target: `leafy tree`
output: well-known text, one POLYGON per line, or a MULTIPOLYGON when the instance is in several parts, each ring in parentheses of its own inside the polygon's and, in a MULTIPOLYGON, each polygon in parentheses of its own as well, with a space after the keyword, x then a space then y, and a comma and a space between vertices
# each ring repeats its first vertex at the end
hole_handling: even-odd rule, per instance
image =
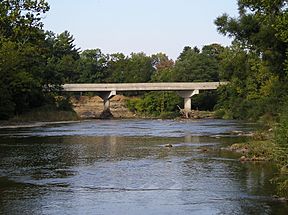
POLYGON ((174 66, 174 62, 171 58, 170 60, 167 55, 163 53, 157 53, 159 54, 152 55, 153 65, 156 70, 152 76, 152 81, 159 82, 168 82, 172 80, 172 73, 174 66))
POLYGON ((279 0, 275 1, 270 1, 238 0, 239 10, 239 18, 230 18, 226 13, 215 20, 219 32, 230 37, 234 38, 233 45, 228 49, 225 50, 221 56, 220 73, 222 78, 230 81, 230 84, 221 90, 218 108, 221 107, 228 111, 230 116, 237 118, 249 118, 258 119, 261 115, 269 113, 276 116, 280 106, 274 104, 280 104, 288 90, 284 87, 288 78, 285 72, 285 59, 287 63, 287 31, 282 24, 285 24, 285 17, 287 13, 286 1, 279 0))
POLYGON ((41 19, 42 15, 49 10, 49 6, 47 2, 43 0, 2 0, 0 3, 0 75, 1 81, 0 85, 1 91, 0 99, 1 106, 0 115, 0 119, 8 118, 14 114, 22 113, 31 109, 42 105, 49 100, 50 93, 42 90, 52 86, 59 86, 63 83, 65 75, 69 82, 75 77, 70 75, 74 73, 78 50, 76 50, 73 44, 74 39, 67 31, 62 34, 55 37, 53 33, 49 32, 46 33, 42 30, 43 26, 41 19))
POLYGON ((48 3, 43 0, 2 0, 0 3, 0 35, 6 38, 10 38, 11 40, 16 41, 20 44, 25 44, 23 43, 31 42, 36 43, 39 33, 41 34, 41 30, 44 24, 41 21, 41 15, 45 13, 50 10, 48 3))
POLYGON ((104 82, 105 80, 108 76, 107 65, 108 67, 109 56, 102 53, 100 49, 95 49, 91 50, 86 50, 81 53, 80 58, 79 64, 80 82, 93 83, 97 83, 104 82))
POLYGON ((216 56, 212 56, 212 51, 210 54, 208 51, 208 45, 204 50, 204 52, 199 53, 198 49, 194 48, 185 47, 183 51, 180 55, 175 64, 175 67, 173 71, 172 78, 173 81, 191 82, 210 81, 219 81, 218 72, 219 74, 218 67, 218 61, 216 56))
POLYGON ((147 82, 151 80, 151 77, 155 70, 155 68, 153 66, 152 58, 143 53, 133 53, 131 54, 131 58, 129 58, 127 65, 127 69, 124 74, 125 74, 125 82, 130 83, 143 82, 147 82))
POLYGON ((263 63, 267 64, 272 72, 278 75, 282 79, 286 77, 283 69, 284 65, 283 63, 287 57, 286 58, 287 42, 284 40, 278 38, 283 36, 287 30, 284 30, 281 24, 285 24, 285 14, 287 14, 287 8, 285 8, 286 0, 280 0, 274 1, 266 0, 262 1, 246 0, 238 0, 239 10, 239 18, 231 18, 226 14, 223 15, 217 18, 215 22, 219 32, 233 38, 242 45, 243 49, 247 49, 251 52, 255 52, 263 61, 263 63))
POLYGON ((125 82, 125 72, 126 74, 129 59, 122 53, 116 53, 110 55, 110 59, 108 62, 107 69, 108 77, 106 80, 107 82, 114 83, 121 83, 125 82))
POLYGON ((79 49, 74 45, 74 39, 72 35, 68 31, 64 31, 63 33, 56 35, 52 32, 46 32, 46 38, 45 40, 47 49, 46 51, 47 65, 44 71, 43 76, 46 86, 53 84, 57 84, 70 83, 77 82, 79 78, 78 70, 77 69, 78 61, 80 57, 79 53, 79 49))

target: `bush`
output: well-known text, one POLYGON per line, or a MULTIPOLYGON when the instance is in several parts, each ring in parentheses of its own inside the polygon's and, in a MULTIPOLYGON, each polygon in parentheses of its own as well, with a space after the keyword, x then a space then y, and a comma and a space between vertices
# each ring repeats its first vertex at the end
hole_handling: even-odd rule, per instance
POLYGON ((15 103, 12 101, 12 97, 11 97, 9 92, 6 87, 4 87, 0 82, 0 116, 0 120, 6 120, 13 116, 14 114, 15 107, 15 103))
POLYGON ((230 110, 221 109, 219 109, 215 111, 214 116, 215 118, 220 119, 232 119, 233 117, 231 112, 228 111, 230 110))
POLYGON ((55 100, 57 101, 55 101, 57 109, 63 111, 71 111, 72 109, 72 105, 70 99, 66 97, 58 96, 60 97, 56 97, 55 100))
POLYGON ((275 159, 279 165, 281 170, 280 173, 279 177, 276 178, 277 185, 279 192, 279 194, 288 198, 288 101, 286 101, 283 106, 284 107, 280 115, 279 122, 276 127, 274 132, 274 136, 276 147, 276 152, 275 159))
POLYGON ((191 108, 195 110, 208 111, 212 111, 217 102, 217 92, 215 91, 206 91, 204 92, 199 94, 192 97, 192 103, 191 108))
POLYGON ((173 114, 177 115, 178 111, 178 109, 177 105, 182 105, 183 101, 182 100, 176 93, 164 92, 149 92, 151 93, 147 93, 142 97, 144 98, 135 98, 127 100, 126 104, 130 111, 137 112, 141 114, 149 115, 159 117, 163 116, 162 117, 166 118, 166 115, 169 119, 173 114), (169 115, 170 117, 167 116, 169 115))
POLYGON ((288 167, 288 112, 288 108, 287 105, 285 109, 280 116, 280 120, 278 125, 276 126, 275 131, 275 142, 277 146, 278 152, 277 156, 277 160, 281 165, 286 166, 288 167))

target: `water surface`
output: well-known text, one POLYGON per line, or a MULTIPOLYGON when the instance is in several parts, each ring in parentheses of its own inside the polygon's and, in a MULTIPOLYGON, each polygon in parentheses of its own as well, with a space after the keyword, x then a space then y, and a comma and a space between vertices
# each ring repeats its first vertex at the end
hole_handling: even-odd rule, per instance
POLYGON ((255 214, 287 214, 288 210, 286 203, 280 202, 272 198, 275 191, 269 180, 274 177, 275 169, 271 164, 263 163, 242 163, 238 161, 239 155, 221 151, 220 148, 236 142, 243 141, 243 137, 232 131, 250 132, 252 125, 231 121, 215 120, 180 121, 166 120, 113 120, 101 121, 97 120, 73 123, 24 128, 9 128, 0 130, 0 214, 124 214, 255 214), (172 148, 165 147, 166 144, 173 144, 172 148))

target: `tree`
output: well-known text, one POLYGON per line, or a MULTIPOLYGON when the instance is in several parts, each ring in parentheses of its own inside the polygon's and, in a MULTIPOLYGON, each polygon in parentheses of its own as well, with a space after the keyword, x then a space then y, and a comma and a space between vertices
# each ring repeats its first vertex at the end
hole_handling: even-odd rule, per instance
POLYGON ((64 31, 63 33, 56 35, 52 32, 46 32, 46 36, 45 40, 46 44, 46 56, 47 64, 44 70, 42 75, 44 80, 43 80, 46 87, 53 85, 60 85, 64 83, 71 83, 76 82, 79 78, 78 70, 77 69, 78 61, 80 57, 79 53, 79 49, 74 45, 74 39, 72 35, 68 31, 64 31))
POLYGON ((173 67, 174 69, 174 61, 167 56, 166 54, 162 53, 157 53, 159 54, 152 55, 152 57, 153 65, 156 70, 152 76, 152 81, 159 82, 167 82, 171 81, 172 77, 171 78, 173 67))
POLYGON ((175 67, 173 71, 172 78, 173 81, 191 82, 208 81, 219 81, 218 72, 218 60, 213 56, 208 54, 208 45, 204 51, 200 52, 195 47, 194 49, 185 47, 183 51, 178 58, 175 64, 175 67))
POLYGON ((287 41, 278 38, 279 36, 285 34, 286 28, 281 27, 281 22, 283 25, 285 18, 284 18, 287 13, 287 7, 285 8, 287 2, 283 0, 272 1, 268 0, 261 1, 247 0, 238 0, 239 10, 239 18, 231 18, 226 14, 223 15, 217 18, 215 22, 219 32, 230 37, 233 37, 243 48, 256 53, 270 69, 272 71, 279 76, 280 79, 285 78, 284 65, 283 63, 287 57, 286 55, 287 45, 287 41))
POLYGON ((32 107, 38 106, 42 104, 43 98, 41 82, 41 67, 45 64, 41 55, 41 51, 36 48, 33 44, 31 45, 28 43, 23 46, 19 47, 17 43, 6 39, 2 39, 0 49, 0 77, 2 81, 2 86, 6 88, 6 93, 11 96, 10 100, 15 104, 15 113, 21 113, 26 110, 32 107))
POLYGON ((126 74, 129 59, 122 53, 116 53, 110 55, 110 60, 109 60, 107 68, 108 72, 108 77, 106 80, 107 82, 114 83, 121 83, 125 82, 125 72, 126 74))
POLYGON ((53 56, 60 58, 61 58, 64 56, 70 55, 74 60, 78 60, 79 58, 79 50, 74 43, 75 40, 73 36, 69 33, 71 32, 65 31, 64 32, 60 34, 55 37, 52 34, 53 56))
POLYGON ((91 50, 86 50, 82 52, 80 56, 79 68, 80 79, 79 77, 80 82, 93 83, 97 83, 104 82, 105 80, 108 76, 107 65, 108 67, 109 56, 102 53, 100 49, 95 49, 91 50))
POLYGON ((41 30, 43 26, 41 19, 42 14, 46 13, 50 8, 48 4, 45 0, 2 0, 0 3, 0 35, 6 38, 10 38, 11 40, 16 41, 20 44, 23 44, 29 42, 33 42, 37 41, 39 31, 41 35, 41 30))
POLYGON ((131 58, 129 58, 127 66, 127 69, 124 74, 125 80, 125 82, 131 83, 140 82, 147 82, 151 80, 151 77, 155 70, 155 68, 153 66, 152 58, 143 53, 132 53, 131 56, 131 58))
POLYGON ((71 45, 72 38, 67 32, 61 37, 57 38, 51 33, 46 33, 42 30, 43 26, 41 19, 42 15, 49 10, 49 5, 43 0, 2 0, 0 3, 0 77, 1 81, 0 86, 1 90, 0 101, 1 106, 0 111, 0 119, 8 118, 14 114, 20 114, 31 109, 42 105, 49 100, 50 93, 43 91, 48 86, 53 86, 63 84, 63 76, 70 77, 66 74, 60 75, 64 67, 65 71, 70 65, 70 69, 75 67, 67 54, 61 52, 64 43, 60 43, 65 37, 69 39, 65 40, 69 46, 68 51, 73 60, 77 59, 77 54, 71 45))
POLYGON ((273 115, 277 114, 287 92, 286 84, 287 80, 287 75, 285 71, 287 67, 287 43, 287 30, 285 26, 287 13, 287 1, 281 0, 274 1, 266 0, 261 1, 247 0, 238 0, 239 10, 239 18, 230 18, 226 13, 215 20, 219 32, 230 37, 234 38, 233 44, 230 48, 225 50, 221 56, 221 77, 230 81, 230 84, 222 89, 220 95, 219 106, 227 110, 233 118, 249 118, 258 119, 261 115, 269 113, 273 115))

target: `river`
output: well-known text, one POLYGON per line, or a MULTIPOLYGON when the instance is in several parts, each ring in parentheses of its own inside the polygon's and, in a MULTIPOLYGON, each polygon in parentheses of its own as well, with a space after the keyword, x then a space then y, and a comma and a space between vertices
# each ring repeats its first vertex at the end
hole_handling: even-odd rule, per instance
POLYGON ((55 124, 17 128, 11 127, 0 129, 0 214, 14 215, 19 214, 65 214, 69 215, 78 214, 114 215, 155 214, 159 215, 178 214, 252 214, 288 214, 287 203, 278 201, 272 197, 275 192, 275 187, 269 181, 275 176, 275 167, 268 163, 239 163, 239 155, 220 149, 233 143, 245 141, 244 137, 230 132, 237 131, 249 132, 254 126, 236 121, 214 120, 186 120, 182 121, 170 120, 92 120, 88 121, 60 124, 55 124), (164 147, 169 143, 174 147, 164 147))

